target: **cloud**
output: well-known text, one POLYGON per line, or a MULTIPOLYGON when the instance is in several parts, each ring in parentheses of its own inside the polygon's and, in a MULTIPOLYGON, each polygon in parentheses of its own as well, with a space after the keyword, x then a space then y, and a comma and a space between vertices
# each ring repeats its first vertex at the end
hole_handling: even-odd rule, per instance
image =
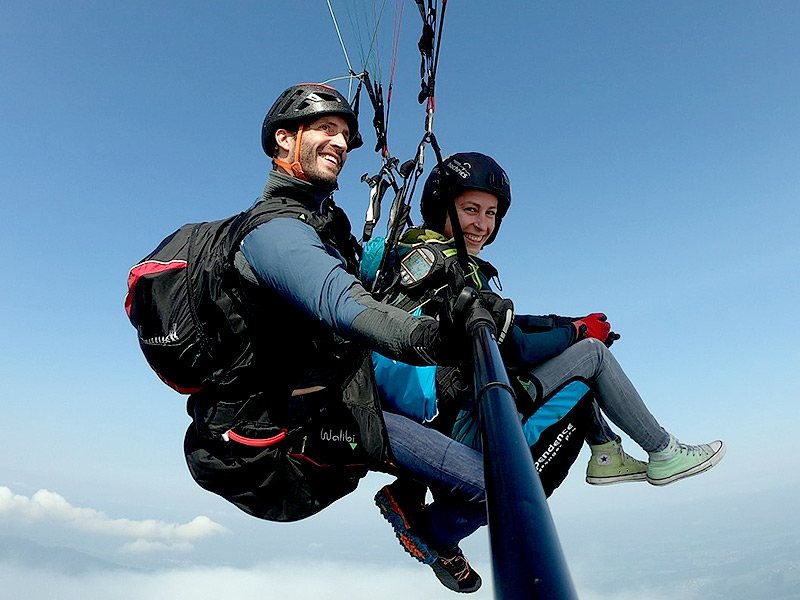
MULTIPOLYGON (((80 600, 112 597, 116 600, 142 600, 156 598, 191 598, 195 600, 213 600, 234 595, 239 600, 262 600, 266 597, 299 600, 317 600, 321 598, 346 598, 350 600, 400 599, 437 600, 455 596, 441 586, 428 567, 401 556, 400 566, 390 565, 379 567, 345 562, 319 562, 302 564, 281 561, 243 569, 220 567, 197 569, 177 569, 140 573, 124 572, 83 574, 79 576, 27 569, 23 567, 0 564, 0 579, 3 583, 4 597, 23 597, 27 600, 80 600)), ((491 581, 485 579, 483 588, 470 597, 475 600, 486 600, 493 597, 491 581)))
POLYGON ((168 551, 189 552, 193 550, 194 546, 188 542, 179 542, 167 543, 142 539, 138 539, 133 542, 126 544, 121 548, 122 552, 133 554, 141 554, 168 551))
POLYGON ((39 490, 30 497, 13 493, 9 488, 0 486, 0 519, 36 521, 54 521, 80 531, 106 535, 134 540, 123 547, 124 551, 137 553, 168 550, 185 552, 193 549, 191 541, 227 532, 224 527, 205 516, 198 516, 188 523, 180 524, 154 520, 134 520, 123 518, 110 518, 104 513, 95 509, 72 506, 62 495, 46 490, 39 490))
MULTIPOLYGON (((27 600, 49 600, 54 597, 64 600, 79 600, 112 597, 116 600, 146 600, 162 598, 191 598, 195 600, 215 600, 233 595, 239 600, 262 600, 266 597, 299 600, 317 600, 321 598, 345 598, 349 600, 406 600, 440 600, 457 596, 443 588, 428 568, 406 557, 395 563, 379 566, 354 562, 330 561, 309 562, 279 561, 260 564, 248 569, 227 567, 183 568, 142 572, 96 572, 87 574, 57 573, 0 563, 0 579, 7 597, 23 597, 27 600)), ((622 581, 618 587, 623 589, 598 591, 584 587, 577 593, 581 600, 663 600, 678 597, 688 600, 698 600, 710 597, 725 597, 735 600, 762 596, 743 595, 719 596, 707 593, 707 589, 695 591, 682 587, 672 588, 666 583, 658 587, 631 586, 622 581)), ((489 600, 495 597, 491 571, 487 565, 481 565, 483 587, 470 596, 470 600, 489 600)))

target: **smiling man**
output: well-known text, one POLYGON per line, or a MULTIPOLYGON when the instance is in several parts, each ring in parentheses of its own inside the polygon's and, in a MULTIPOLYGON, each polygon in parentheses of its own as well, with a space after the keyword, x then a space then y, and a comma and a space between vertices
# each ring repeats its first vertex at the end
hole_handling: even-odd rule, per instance
MULTIPOLYGON (((346 99, 336 89, 321 84, 298 84, 284 91, 267 113, 262 129, 262 145, 273 166, 260 199, 248 210, 235 217, 211 241, 199 240, 189 275, 201 270, 213 302, 193 302, 192 315, 207 335, 216 362, 213 375, 192 393, 186 406, 193 421, 185 435, 185 456, 192 475, 200 486, 222 496, 253 516, 281 522, 306 518, 353 490, 368 469, 400 471, 426 484, 432 492, 429 552, 423 557, 446 587, 471 592, 480 586, 480 577, 470 570, 457 545, 486 522, 482 459, 478 452, 420 424, 382 411, 367 355, 369 349, 401 361, 418 365, 454 362, 452 346, 442 339, 439 321, 429 316, 414 316, 372 298, 356 278, 359 249, 344 212, 333 203, 332 195, 349 151, 361 146, 357 118, 346 99), (453 462, 443 473, 441 465, 453 462)), ((193 346, 185 354, 203 353, 193 346)))
POLYGON ((342 116, 331 114, 312 121, 306 126, 301 124, 295 132, 280 128, 275 133, 277 152, 274 161, 277 167, 288 174, 318 185, 335 185, 338 175, 345 163, 350 139, 350 126, 342 116), (286 160, 293 155, 295 159, 291 163, 286 160))

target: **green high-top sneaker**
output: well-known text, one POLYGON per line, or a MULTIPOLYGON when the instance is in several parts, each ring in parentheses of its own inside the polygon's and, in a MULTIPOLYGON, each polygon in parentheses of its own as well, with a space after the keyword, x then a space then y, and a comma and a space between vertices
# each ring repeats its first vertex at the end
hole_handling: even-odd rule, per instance
POLYGON ((711 468, 719 462, 724 456, 726 449, 724 442, 718 440, 708 444, 690 445, 681 443, 672 435, 666 449, 662 451, 649 453, 650 459, 647 469, 647 479, 649 483, 661 486, 701 473, 711 468))
POLYGON ((631 481, 641 481, 646 480, 648 467, 647 463, 638 460, 626 454, 619 442, 612 441, 601 445, 591 446, 592 455, 587 466, 586 481, 593 485, 607 485, 631 481))

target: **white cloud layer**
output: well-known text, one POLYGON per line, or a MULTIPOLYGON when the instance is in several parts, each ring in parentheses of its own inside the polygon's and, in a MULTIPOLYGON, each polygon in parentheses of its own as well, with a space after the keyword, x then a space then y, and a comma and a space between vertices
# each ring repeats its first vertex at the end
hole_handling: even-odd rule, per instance
MULTIPOLYGON (((323 562, 314 564, 278 563, 265 564, 249 569, 222 568, 182 569, 143 573, 96 573, 77 576, 30 570, 16 566, 0 564, 0 579, 9 597, 23 597, 29 600, 50 600, 54 597, 64 600, 80 600, 112 597, 116 600, 150 600, 156 598, 191 598, 195 600, 214 600, 234 594, 237 600, 262 600, 266 597, 305 600, 345 598, 349 600, 438 600, 457 597, 442 587, 427 567, 411 562, 404 562, 380 568, 352 563, 323 562)), ((664 600, 675 597, 666 590, 638 590, 625 593, 600 593, 590 590, 581 590, 579 595, 582 600, 664 600)), ((491 574, 486 571, 482 588, 470 596, 470 600, 488 600, 494 598, 491 574)), ((683 597, 698 600, 695 595, 683 597)))
POLYGON ((134 520, 123 518, 114 519, 95 509, 72 506, 65 498, 58 494, 47 490, 39 490, 30 497, 13 493, 8 487, 0 486, 0 519, 19 521, 53 521, 83 532, 95 533, 134 540, 123 547, 124 551, 138 553, 159 550, 190 551, 194 548, 190 542, 206 537, 223 533, 227 531, 224 527, 205 516, 198 516, 188 523, 180 524, 154 520, 134 520))

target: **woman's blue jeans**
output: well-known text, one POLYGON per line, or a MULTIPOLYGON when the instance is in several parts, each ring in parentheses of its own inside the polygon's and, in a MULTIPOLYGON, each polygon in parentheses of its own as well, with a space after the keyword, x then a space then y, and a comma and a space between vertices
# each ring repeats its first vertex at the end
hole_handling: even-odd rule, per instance
MULTIPOLYGON (((579 377, 588 381, 594 392, 596 403, 605 415, 647 452, 662 450, 669 444, 669 434, 659 424, 651 413, 609 349, 597 339, 589 338, 572 345, 557 356, 533 368, 530 372, 542 385, 545 397, 569 379, 579 377)), ((595 425, 586 437, 589 444, 599 444, 619 438, 610 430, 599 413, 595 410, 595 425)))

